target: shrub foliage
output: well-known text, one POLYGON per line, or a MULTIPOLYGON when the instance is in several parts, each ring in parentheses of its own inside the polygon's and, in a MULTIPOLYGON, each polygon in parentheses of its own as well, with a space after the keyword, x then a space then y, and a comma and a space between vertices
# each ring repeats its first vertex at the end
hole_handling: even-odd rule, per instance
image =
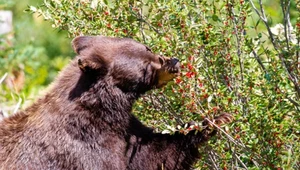
POLYGON ((157 90, 146 95, 138 101, 134 109, 137 116, 150 126, 159 131, 172 133, 176 130, 184 131, 183 127, 178 126, 190 121, 201 122, 205 116, 211 118, 225 112, 233 115, 236 119, 232 124, 220 130, 220 135, 201 148, 202 156, 197 167, 213 169, 262 169, 293 169, 300 169, 299 157, 300 153, 299 135, 300 131, 300 56, 299 52, 300 18, 291 21, 291 10, 299 16, 300 1, 281 0, 277 7, 282 16, 281 23, 271 24, 272 19, 265 9, 267 4, 263 4, 261 0, 257 2, 240 0, 233 0, 221 1, 217 0, 199 1, 194 0, 184 1, 144 0, 140 1, 124 0, 45 0, 43 5, 39 7, 30 6, 27 10, 37 13, 52 23, 52 27, 68 31, 70 38, 79 35, 100 35, 124 37, 129 37, 146 44, 152 48, 154 52, 167 56, 180 58, 182 65, 182 72, 180 76, 162 90, 157 90))

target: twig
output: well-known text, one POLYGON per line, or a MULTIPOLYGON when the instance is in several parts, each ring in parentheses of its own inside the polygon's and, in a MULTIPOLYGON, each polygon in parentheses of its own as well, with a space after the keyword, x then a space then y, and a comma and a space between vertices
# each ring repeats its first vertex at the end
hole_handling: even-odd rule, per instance
POLYGON ((282 1, 284 0, 280 0, 282 10, 284 19, 284 33, 287 49, 289 52, 290 50, 289 45, 290 37, 289 33, 290 32, 290 28, 291 27, 287 26, 290 22, 289 23, 290 18, 289 17, 289 13, 287 9, 286 8, 288 8, 289 10, 290 2, 288 2, 288 6, 286 7, 286 3, 284 2, 282 1), (289 31, 288 30, 289 28, 289 31))
POLYGON ((209 151, 208 152, 209 159, 212 164, 214 169, 219 170, 215 156, 215 154, 213 152, 212 148, 208 146, 209 147, 207 147, 209 151))
POLYGON ((267 29, 269 36, 269 37, 274 48, 277 53, 279 53, 279 58, 281 61, 282 65, 286 71, 286 72, 294 85, 296 91, 298 96, 300 96, 300 86, 299 88, 297 77, 293 75, 286 62, 283 56, 283 53, 279 51, 277 43, 276 43, 272 32, 268 24, 268 21, 264 10, 262 5, 262 1, 260 0, 259 0, 260 10, 259 12, 257 8, 256 8, 252 0, 249 0, 253 8, 257 14, 261 19, 264 23, 267 29))
MULTIPOLYGON (((160 108, 157 107, 157 106, 154 100, 152 95, 154 94, 150 94, 149 97, 151 101, 151 103, 152 103, 154 108, 156 109, 154 110, 162 110, 160 109, 162 106, 161 104, 159 104, 160 108)), ((168 124, 168 122, 164 119, 161 120, 166 124, 168 124)))
MULTIPOLYGON (((204 66, 203 69, 207 74, 207 75, 209 82, 211 85, 213 91, 216 91, 217 88, 216 87, 214 83, 213 85, 212 79, 209 74, 209 72, 207 69, 206 70, 204 66)), ((207 55, 203 55, 204 58, 207 64, 207 67, 209 67, 208 64, 209 62, 206 56, 207 55)), ((201 50, 200 51, 201 53, 201 50)))
POLYGON ((143 42, 146 43, 146 40, 144 31, 142 19, 143 19, 143 14, 142 16, 143 10, 142 12, 143 8, 141 8, 139 14, 138 12, 139 20, 140 31, 141 33, 143 38, 143 42))
MULTIPOLYGON (((268 73, 262 62, 257 54, 253 49, 252 52, 254 56, 254 57, 257 61, 265 73, 266 75, 268 73)), ((289 100, 293 105, 294 103, 294 105, 299 112, 299 110, 300 104, 295 101, 289 97, 286 98, 289 100)), ((282 90, 281 93, 284 93, 282 90)))
MULTIPOLYGON (((244 150, 250 152, 251 152, 251 149, 247 148, 242 142, 243 141, 237 141, 241 144, 238 146, 242 146, 242 150, 244 150)), ((255 159, 253 159, 251 160, 256 167, 259 168, 259 166, 255 159)), ((231 144, 229 139, 227 138, 225 139, 227 139, 230 150, 231 150, 231 144)), ((261 159, 261 157, 257 157, 257 159, 261 159)), ((222 137, 224 138, 223 135, 222 137)))
POLYGON ((255 51, 255 50, 252 49, 252 53, 254 56, 254 57, 257 61, 261 67, 264 72, 267 73, 267 71, 263 64, 261 60, 255 51))
POLYGON ((17 112, 20 107, 22 102, 22 98, 20 97, 19 96, 19 100, 13 112, 13 114, 17 113, 17 112))
POLYGON ((233 24, 235 33, 237 48, 237 54, 239 61, 240 72, 241 80, 242 84, 244 82, 243 73, 243 62, 241 58, 241 45, 240 43, 241 41, 238 35, 237 25, 237 21, 235 15, 235 14, 231 5, 230 6, 231 10, 230 11, 232 14, 233 20, 233 24))
POLYGON ((248 170, 247 166, 240 160, 239 155, 238 157, 235 153, 234 156, 243 167, 247 170, 248 170))
POLYGON ((7 77, 8 73, 6 73, 1 77, 0 81, 0 84, 2 84, 2 83, 5 79, 7 77))
MULTIPOLYGON (((136 16, 135 17, 139 20, 137 21, 143 22, 148 25, 150 29, 154 30, 156 33, 161 35, 162 33, 157 29, 147 22, 140 14, 141 13, 136 14, 136 13, 131 11, 132 14, 136 16), (138 15, 140 16, 137 16, 138 15)), ((133 7, 131 4, 130 6, 131 10, 133 7)))
POLYGON ((217 125, 207 118, 203 119, 206 120, 214 126, 228 137, 228 139, 231 139, 229 140, 235 144, 241 146, 237 143, 236 142, 229 134, 228 134, 222 129, 217 125))
MULTIPOLYGON (((243 149, 247 151, 251 151, 252 150, 248 148, 243 144, 239 142, 238 142, 234 139, 222 129, 217 125, 213 122, 207 118, 203 119, 206 120, 219 130, 224 134, 225 134, 225 135, 229 141, 233 142, 234 144, 239 146, 243 148, 243 149)), ((259 157, 259 159, 262 159, 262 157, 259 157)))
MULTIPOLYGON (((171 113, 174 117, 176 121, 177 124, 183 124, 183 121, 177 117, 179 116, 175 114, 177 113, 172 109, 172 108, 168 101, 168 100, 165 99, 167 103, 167 106, 169 107, 164 107, 165 110, 168 110, 168 113, 171 113), (172 111, 169 109, 170 107, 172 110, 172 111)), ((154 97, 155 97, 157 102, 159 102, 162 106, 166 106, 165 103, 161 102, 159 98, 155 95, 154 97)))
POLYGON ((263 1, 259 0, 260 10, 261 8, 261 14, 258 10, 254 4, 252 0, 249 0, 251 4, 252 7, 260 18, 264 23, 266 25, 268 33, 269 33, 269 35, 271 42, 273 45, 274 49, 278 52, 277 46, 275 42, 275 40, 271 31, 270 26, 269 28, 267 21, 268 23, 267 17, 266 19, 265 13, 262 7, 262 2, 263 1))
MULTIPOLYGON (((231 167, 233 168, 234 167, 234 163, 235 159, 234 160, 235 157, 232 158, 234 159, 231 159, 231 167)), ((231 152, 232 150, 231 143, 228 141, 229 149, 231 152)), ((234 151, 233 151, 232 155, 236 154, 236 147, 234 147, 234 151)))

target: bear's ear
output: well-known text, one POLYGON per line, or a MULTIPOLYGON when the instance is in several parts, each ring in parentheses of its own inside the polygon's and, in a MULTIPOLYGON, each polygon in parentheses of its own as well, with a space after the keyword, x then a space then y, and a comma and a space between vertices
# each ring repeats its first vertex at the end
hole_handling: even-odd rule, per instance
POLYGON ((84 58, 82 59, 78 59, 78 67, 82 70, 80 71, 86 72, 90 71, 97 70, 101 69, 101 67, 104 67, 104 63, 103 63, 100 61, 94 61, 90 59, 86 59, 84 58))
POLYGON ((80 55, 80 52, 89 47, 93 45, 93 41, 94 37, 90 36, 79 36, 75 38, 72 41, 72 46, 75 52, 79 55, 80 55))

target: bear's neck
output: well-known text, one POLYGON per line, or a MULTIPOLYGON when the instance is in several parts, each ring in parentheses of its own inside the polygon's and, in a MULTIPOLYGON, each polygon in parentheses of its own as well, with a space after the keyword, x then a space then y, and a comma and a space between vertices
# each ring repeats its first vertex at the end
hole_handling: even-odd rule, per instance
POLYGON ((132 107, 134 103, 138 96, 133 93, 124 93, 118 88, 109 84, 107 80, 100 80, 94 75, 89 75, 87 76, 82 74, 80 69, 71 65, 66 68, 60 75, 57 80, 56 80, 47 94, 42 100, 45 101, 39 101, 35 104, 36 106, 42 103, 48 103, 43 109, 48 106, 48 109, 53 111, 49 111, 50 114, 58 114, 63 116, 67 116, 70 114, 74 115, 74 114, 78 113, 78 116, 84 116, 93 117, 100 120, 105 122, 112 127, 120 129, 124 129, 128 126, 129 122, 125 122, 133 116, 131 113, 132 107), (58 113, 51 113, 55 111, 58 113), (52 108, 56 108, 54 111, 52 108), (98 81, 94 80, 98 79, 98 81), (84 113, 85 115, 81 115, 84 113))

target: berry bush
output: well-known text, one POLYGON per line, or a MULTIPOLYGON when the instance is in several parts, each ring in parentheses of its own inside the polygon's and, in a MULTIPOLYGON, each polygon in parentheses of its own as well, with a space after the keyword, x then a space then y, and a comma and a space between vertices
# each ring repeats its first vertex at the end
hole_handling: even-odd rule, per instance
POLYGON ((177 130, 188 133, 189 129, 179 126, 191 121, 201 122, 205 117, 212 118, 222 113, 228 113, 233 115, 235 119, 232 124, 220 128, 218 135, 200 149, 202 154, 201 159, 196 166, 202 169, 300 169, 300 72, 300 20, 299 15, 300 1, 281 0, 272 3, 276 8, 277 18, 272 18, 266 9, 270 1, 236 0, 221 1, 217 0, 199 1, 193 0, 183 1, 145 0, 138 1, 126 0, 45 0, 40 7, 29 6, 28 10, 38 14, 51 23, 53 28, 68 31, 70 38, 79 35, 99 35, 123 37, 129 37, 146 44, 151 47, 153 51, 162 55, 180 58, 182 65, 181 76, 162 89, 156 90, 146 95, 135 104, 134 113, 148 125, 163 133, 172 133, 177 130))

